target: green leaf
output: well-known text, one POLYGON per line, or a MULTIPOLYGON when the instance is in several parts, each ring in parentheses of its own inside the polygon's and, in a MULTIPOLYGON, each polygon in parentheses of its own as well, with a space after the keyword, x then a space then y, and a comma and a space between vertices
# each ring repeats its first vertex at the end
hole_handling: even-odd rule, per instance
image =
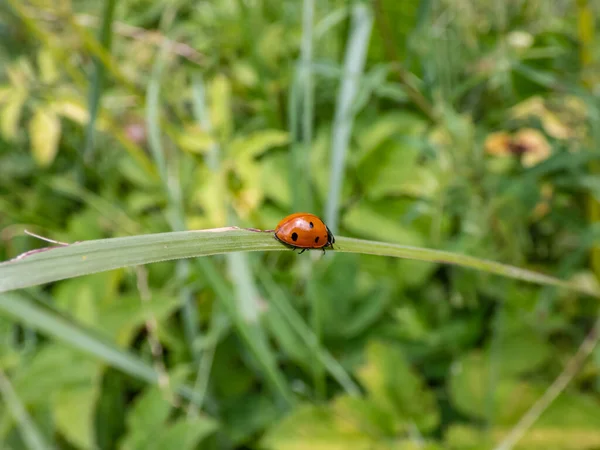
POLYGON ((308 405, 300 405, 294 409, 291 414, 269 428, 261 441, 261 448, 268 450, 346 450, 351 448, 357 450, 374 450, 379 447, 374 446, 373 438, 361 430, 360 424, 346 421, 341 418, 333 411, 327 407, 308 405))
POLYGON ((91 378, 94 384, 78 386, 66 387, 61 386, 54 399, 53 404, 54 417, 57 429, 74 445, 82 449, 96 449, 95 439, 94 418, 96 402, 98 395, 97 379, 91 378))
POLYGON ((211 129, 220 142, 227 142, 230 138, 232 134, 234 125, 231 108, 231 85, 229 79, 223 75, 218 75, 210 81, 208 91, 210 100, 209 105, 211 124, 211 129))
POLYGON ((3 136, 6 140, 11 141, 17 137, 23 107, 27 98, 28 92, 24 89, 15 89, 5 101, 1 111, 0 112, 0 128, 3 136))
POLYGON ((400 435, 405 429, 398 421, 397 416, 389 409, 377 403, 371 399, 357 396, 342 395, 334 400, 332 407, 333 412, 338 416, 340 421, 350 424, 357 427, 366 433, 368 431, 375 436, 388 437, 392 437, 400 435))
MULTIPOLYGON (((560 396, 543 412, 538 420, 534 425, 534 429, 541 428, 554 428, 567 431, 568 430, 594 430, 596 438, 600 440, 600 405, 595 397, 579 392, 565 392, 560 396)), ((539 396, 541 396, 545 390, 545 386, 538 386, 539 396)))
POLYGON ((165 297, 158 292, 152 296, 151 300, 147 301, 142 305, 140 297, 136 295, 123 295, 118 297, 116 302, 101 304, 97 323, 97 327, 104 332, 119 345, 127 346, 131 340, 139 329, 144 326, 147 317, 152 316, 159 322, 174 312, 177 308, 181 306, 180 299, 173 296, 165 297))
POLYGON ((367 356, 367 362, 357 371, 357 375, 368 392, 368 398, 380 407, 393 413, 399 422, 396 426, 407 431, 413 422, 421 431, 431 431, 439 423, 439 413, 434 394, 428 390, 425 383, 409 365, 400 350, 391 344, 374 341, 369 343, 366 350, 367 356))
POLYGON ((289 141, 289 133, 279 130, 273 130, 266 129, 234 138, 228 147, 231 157, 236 158, 250 159, 261 155, 267 150, 271 148, 286 145, 289 141))
POLYGON ((489 350, 498 361, 500 372, 506 376, 514 376, 534 371, 551 358, 553 351, 548 342, 541 336, 529 327, 521 326, 518 330, 510 331, 505 335, 499 336, 499 342, 492 345, 489 350))
POLYGON ((511 377, 503 376, 499 370, 492 384, 489 362, 489 357, 484 354, 475 351, 462 358, 453 368, 449 382, 450 397, 455 407, 464 413, 476 418, 494 420, 495 423, 512 425, 531 407, 538 397, 538 391, 531 385, 511 377))
POLYGON ((148 446, 140 448, 140 450, 154 450, 171 449, 192 450, 198 448, 199 443, 204 439, 214 433, 218 427, 217 423, 213 420, 206 417, 198 417, 189 419, 183 418, 163 428, 155 441, 151 442, 148 446))
POLYGON ((265 196, 276 203, 285 210, 291 204, 292 194, 289 181, 288 183, 290 166, 289 161, 289 156, 283 153, 274 153, 268 155, 261 160, 262 175, 260 178, 261 187, 265 196))
POLYGON ((171 410, 171 404, 165 399, 163 391, 157 387, 151 387, 146 389, 144 393, 137 398, 127 417, 127 422, 128 428, 132 433, 141 432, 150 436, 157 433, 168 418, 171 410))
POLYGON ((59 72, 56 66, 56 56, 47 48, 42 48, 37 54, 37 60, 40 78, 42 82, 47 85, 50 85, 57 81, 59 77, 59 72))
POLYGON ((194 449, 201 440, 217 430, 217 423, 208 417, 182 418, 171 423, 168 420, 173 406, 164 398, 164 392, 155 386, 146 390, 136 401, 134 405, 130 410, 127 419, 128 432, 121 442, 120 448, 124 450, 165 449, 169 448, 178 449, 194 449))
MULTIPOLYGON (((514 448, 520 450, 586 450, 598 448, 600 444, 600 432, 596 429, 571 429, 558 425, 554 427, 547 427, 536 426, 525 433, 514 448)), ((497 447, 511 430, 503 427, 495 427, 484 431, 475 426, 462 425, 451 425, 446 432, 445 440, 449 448, 454 450, 499 448, 497 447)))
MULTIPOLYGON (((360 235, 367 236, 373 238, 385 239, 387 241, 419 246, 423 244, 424 240, 415 228, 415 227, 402 222, 401 210, 398 210, 395 214, 391 211, 388 204, 387 211, 380 211, 381 207, 362 201, 350 209, 345 215, 343 219, 343 225, 354 233, 360 235)), ((408 211, 408 204, 404 210, 408 211)))
MULTIPOLYGON (((154 369, 136 356, 124 350, 119 349, 99 338, 92 333, 76 325, 41 306, 31 302, 26 298, 20 295, 11 293, 0 295, 0 313, 13 317, 17 320, 64 342, 70 346, 111 365, 136 378, 154 384, 158 382, 158 377, 154 369)), ((36 395, 41 397, 52 389, 42 387, 44 383, 51 383, 59 379, 58 374, 78 379, 79 375, 76 371, 65 371, 56 369, 54 377, 47 377, 48 370, 44 369, 36 376, 40 379, 32 380, 27 384, 31 386, 27 391, 28 396, 33 388, 42 389, 36 395)), ((185 386, 178 386, 176 389, 179 394, 190 399, 195 399, 191 390, 185 386)), ((71 367, 74 361, 68 360, 61 363, 60 367, 71 367)), ((89 376, 86 376, 85 382, 89 382, 89 376)), ((58 359, 50 356, 54 360, 58 359)))
POLYGON ((187 152, 197 154, 207 154, 216 143, 210 133, 196 125, 186 126, 186 128, 176 136, 177 143, 181 149, 187 152))
POLYGON ((34 112, 32 118, 29 122, 29 131, 32 153, 35 160, 40 166, 45 167, 49 166, 54 160, 58 150, 58 146, 61 133, 61 122, 54 110, 48 107, 37 107, 34 112))
POLYGON ((415 146, 405 142, 396 142, 386 144, 379 149, 361 166, 356 170, 369 198, 376 199, 389 195, 404 195, 419 198, 433 198, 440 189, 440 176, 433 168, 419 165, 418 161, 420 149, 415 146))
MULTIPOLYGON (((14 421, 19 426, 19 431, 26 447, 30 450, 49 450, 54 448, 49 442, 45 442, 44 436, 27 412, 25 406, 14 389, 9 379, 5 377, 4 372, 0 370, 0 397, 3 401, 3 405, 14 421)), ((0 438, 3 442, 4 433, 2 429, 10 429, 11 426, 8 414, 5 420, 0 420, 0 438), (8 428, 6 425, 8 421, 8 428)), ((0 409, 0 419, 2 419, 4 412, 0 409)))
POLYGON ((269 428, 269 426, 280 418, 281 412, 272 399, 259 394, 252 394, 239 397, 235 402, 227 402, 227 407, 223 412, 223 423, 225 428, 224 432, 233 443, 238 446, 249 440, 257 433, 269 428))
POLYGON ((93 387, 99 373, 101 365, 90 357, 74 350, 57 344, 48 344, 35 354, 27 365, 23 365, 14 373, 13 380, 15 388, 24 402, 29 405, 43 405, 50 401, 62 390, 67 391, 71 388, 75 388, 83 386, 93 387), (54 374, 51 378, 46 375, 50 373, 54 374))
POLYGON ((356 307, 353 311, 351 316, 340 325, 340 332, 348 338, 356 336, 368 329, 371 326, 385 313, 385 309, 389 303, 390 299, 390 294, 389 289, 380 289, 371 291, 363 297, 356 303, 356 307))

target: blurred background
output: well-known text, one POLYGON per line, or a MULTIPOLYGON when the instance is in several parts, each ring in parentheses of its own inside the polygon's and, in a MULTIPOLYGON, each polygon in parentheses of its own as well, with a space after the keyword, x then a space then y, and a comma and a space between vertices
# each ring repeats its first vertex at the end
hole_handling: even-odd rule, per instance
MULTIPOLYGON (((47 244, 24 234, 23 229, 64 242, 233 225, 271 230, 284 215, 306 210, 322 216, 335 234, 450 251, 499 261, 596 286, 600 275, 599 227, 600 209, 600 85, 599 4, 591 0, 404 0, 208 0, 204 1, 130 0, 7 0, 0 4, 0 261, 47 244)), ((597 315, 597 300, 446 265, 353 254, 330 255, 256 252, 157 264, 81 277, 21 291, 0 302, 0 447, 4 449, 499 449, 511 432, 519 435, 519 449, 600 449, 600 351, 571 369, 574 380, 552 405, 538 411, 530 428, 518 421, 551 386, 593 326, 597 315)), ((598 335, 591 333, 585 342, 594 349, 598 335)))

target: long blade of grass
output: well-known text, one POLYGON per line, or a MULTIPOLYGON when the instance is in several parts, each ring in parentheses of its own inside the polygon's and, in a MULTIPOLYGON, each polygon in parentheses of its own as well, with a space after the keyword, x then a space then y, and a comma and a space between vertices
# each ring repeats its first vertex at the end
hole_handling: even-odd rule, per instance
POLYGON ((304 0, 303 5, 302 36, 301 42, 300 57, 297 63, 290 91, 288 109, 288 122, 291 138, 290 153, 291 165, 294 169, 290 171, 289 182, 291 187, 293 211, 313 211, 313 205, 310 184, 310 178, 305 175, 310 173, 309 168, 310 151, 312 142, 313 132, 314 103, 313 62, 313 28, 315 4, 314 0, 304 0))
POLYGON ((163 149, 159 114, 160 112, 160 79, 164 69, 166 49, 161 47, 153 65, 146 92, 146 109, 145 116, 148 133, 148 144, 155 163, 165 186, 168 186, 166 160, 163 149))
MULTIPOLYGON (((89 355, 94 356, 112 367, 138 379, 153 384, 158 384, 158 375, 152 367, 131 353, 120 349, 98 337, 93 333, 46 308, 38 305, 21 295, 13 293, 0 294, 0 313, 11 317, 18 321, 31 327, 89 355)), ((191 400, 195 400, 192 390, 185 386, 180 386, 175 389, 180 395, 191 400)))
POLYGON ((45 441, 43 434, 38 429, 36 425, 27 412, 17 393, 1 368, 0 371, 0 393, 3 400, 3 403, 17 424, 22 438, 27 448, 31 450, 50 450, 56 448, 45 441))
MULTIPOLYGON (((155 162, 158 168, 169 203, 169 221, 173 230, 178 231, 185 230, 185 216, 181 199, 180 186, 178 180, 171 180, 162 143, 162 137, 160 119, 160 93, 161 79, 164 68, 166 56, 168 52, 168 45, 162 45, 153 66, 146 94, 146 118, 149 146, 155 162)), ((193 350, 193 344, 198 336, 197 310, 192 293, 189 288, 183 288, 180 293, 183 307, 182 316, 185 335, 189 347, 192 351, 195 360, 198 361, 198 355, 193 350)), ((185 280, 189 276, 190 270, 189 261, 178 261, 176 269, 176 275, 179 280, 185 280)), ((168 10, 165 14, 164 22, 168 24, 175 13, 174 10, 168 10)))
POLYGON ((304 342, 311 351, 316 351, 317 358, 321 364, 349 395, 360 395, 360 389, 341 365, 327 350, 321 347, 318 337, 313 332, 300 315, 293 307, 285 295, 273 280, 269 274, 262 271, 257 271, 258 276, 269 295, 269 301, 279 312, 286 321, 290 327, 304 342))
MULTIPOLYGON (((89 93, 89 119, 86 134, 84 152, 85 157, 88 162, 92 161, 94 147, 95 125, 96 120, 101 98, 104 85, 105 71, 104 63, 98 58, 94 58, 94 71, 89 93)), ((100 34, 100 42, 106 51, 110 54, 112 43, 112 24, 115 10, 116 0, 105 0, 104 9, 100 34)))
MULTIPOLYGON (((86 241, 22 255, 18 258, 0 264, 0 292, 22 288, 103 271, 161 261, 246 251, 290 251, 274 239, 271 231, 254 231, 230 227, 220 229, 164 233, 86 241)), ((590 288, 537 272, 493 261, 445 251, 343 237, 336 237, 335 251, 367 254, 401 258, 455 265, 532 283, 563 288, 600 298, 600 293, 590 288)))
POLYGON ((187 411, 188 418, 196 416, 201 408, 203 407, 203 403, 207 393, 211 370, 217 345, 221 336, 231 328, 231 322, 221 308, 215 307, 212 312, 208 330, 203 336, 205 344, 201 355, 199 364, 194 383, 193 389, 197 396, 197 402, 189 404, 187 411))
POLYGON ((353 125, 354 116, 353 103, 358 93, 361 77, 363 73, 373 21, 371 11, 362 4, 357 4, 352 10, 352 26, 347 47, 342 82, 338 93, 332 137, 332 144, 330 185, 325 214, 326 222, 334 234, 338 230, 338 213, 340 208, 341 194, 346 163, 346 156, 353 125))

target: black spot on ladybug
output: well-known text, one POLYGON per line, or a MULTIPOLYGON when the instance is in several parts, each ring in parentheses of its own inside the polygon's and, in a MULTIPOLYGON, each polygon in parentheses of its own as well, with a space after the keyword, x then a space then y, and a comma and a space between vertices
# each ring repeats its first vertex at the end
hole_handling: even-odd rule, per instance
POLYGON ((293 232, 291 236, 291 237, 294 242, 297 241, 298 237, 298 234, 295 232, 293 232))
POLYGON ((313 222, 309 222, 309 225, 311 229, 315 226, 314 225, 313 222))
POLYGON ((318 243, 319 239, 319 236, 315 237, 315 238, 314 242, 317 243, 318 243))

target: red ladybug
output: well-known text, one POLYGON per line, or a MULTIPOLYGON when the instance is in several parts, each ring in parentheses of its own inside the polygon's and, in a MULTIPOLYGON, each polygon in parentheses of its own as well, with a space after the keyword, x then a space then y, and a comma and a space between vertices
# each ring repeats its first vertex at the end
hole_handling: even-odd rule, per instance
POLYGON ((295 213, 286 217, 279 222, 274 233, 276 239, 293 249, 302 248, 300 254, 309 249, 322 249, 325 253, 325 248, 329 247, 333 249, 335 238, 325 223, 318 217, 309 213, 295 213))

